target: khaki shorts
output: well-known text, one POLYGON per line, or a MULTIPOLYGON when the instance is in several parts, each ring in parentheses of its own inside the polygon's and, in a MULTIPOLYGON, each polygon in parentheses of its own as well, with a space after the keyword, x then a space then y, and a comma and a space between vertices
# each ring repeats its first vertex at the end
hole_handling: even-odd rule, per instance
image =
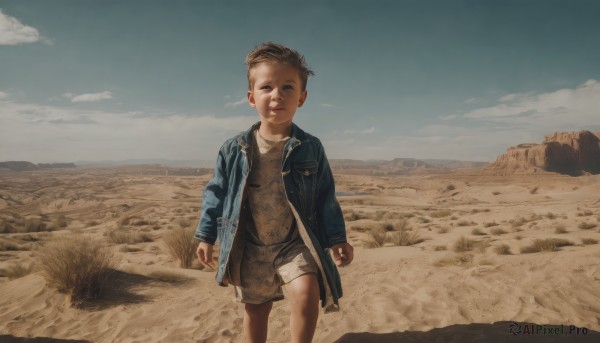
POLYGON ((255 246, 250 243, 247 244, 241 262, 241 286, 234 286, 236 300, 239 302, 253 304, 261 304, 270 301, 275 301, 282 300, 284 297, 281 286, 290 282, 300 276, 309 273, 318 273, 318 268, 306 245, 302 242, 289 249, 284 253, 277 254, 276 250, 276 246, 267 247, 255 246))

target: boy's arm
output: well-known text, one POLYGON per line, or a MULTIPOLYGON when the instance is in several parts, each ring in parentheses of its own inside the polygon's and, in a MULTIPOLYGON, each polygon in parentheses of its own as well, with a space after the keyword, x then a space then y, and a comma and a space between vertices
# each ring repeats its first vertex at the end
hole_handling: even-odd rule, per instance
POLYGON ((200 219, 194 238, 198 240, 204 242, 215 245, 217 237, 217 219, 222 216, 224 200, 227 194, 228 186, 228 176, 226 172, 226 161, 224 151, 224 146, 219 151, 213 178, 207 184, 203 193, 202 210, 201 208, 200 219))
POLYGON ((345 224, 342 211, 335 195, 335 187, 333 175, 322 145, 320 147, 322 153, 321 162, 319 166, 317 177, 317 205, 316 209, 318 222, 321 223, 321 229, 324 230, 328 243, 328 248, 340 243, 347 243, 345 224))

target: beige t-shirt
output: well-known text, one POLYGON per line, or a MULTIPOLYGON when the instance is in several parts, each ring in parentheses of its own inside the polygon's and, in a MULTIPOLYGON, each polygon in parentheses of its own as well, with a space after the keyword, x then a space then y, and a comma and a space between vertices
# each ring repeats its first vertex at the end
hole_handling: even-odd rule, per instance
POLYGON ((291 137, 287 137, 278 141, 267 140, 260 135, 257 128, 253 135, 254 150, 252 168, 247 180, 248 186, 248 199, 254 226, 250 226, 246 236, 247 240, 259 246, 266 246, 279 244, 287 242, 294 238, 292 227, 293 215, 288 203, 281 174, 282 153, 285 144, 291 137))

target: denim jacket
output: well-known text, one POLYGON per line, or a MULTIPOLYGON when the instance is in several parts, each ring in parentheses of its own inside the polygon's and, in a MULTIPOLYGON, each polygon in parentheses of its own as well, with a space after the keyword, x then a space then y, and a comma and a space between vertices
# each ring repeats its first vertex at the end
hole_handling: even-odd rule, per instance
MULTIPOLYGON (((286 195, 295 218, 300 235, 311 252, 320 272, 318 276, 321 304, 326 312, 339 310, 338 299, 342 296, 341 279, 328 249, 335 244, 347 242, 344 219, 340 206, 335 196, 335 187, 332 173, 322 145, 319 139, 303 131, 296 125, 292 123, 292 135, 283 148, 281 171, 286 195)), ((213 245, 218 238, 220 245, 216 278, 219 285, 226 286, 230 283, 240 286, 240 263, 245 241, 243 233, 247 216, 247 211, 245 199, 246 181, 252 166, 252 131, 260 126, 259 121, 247 130, 225 141, 218 154, 214 175, 204 189, 200 220, 195 235, 196 239, 213 245)))

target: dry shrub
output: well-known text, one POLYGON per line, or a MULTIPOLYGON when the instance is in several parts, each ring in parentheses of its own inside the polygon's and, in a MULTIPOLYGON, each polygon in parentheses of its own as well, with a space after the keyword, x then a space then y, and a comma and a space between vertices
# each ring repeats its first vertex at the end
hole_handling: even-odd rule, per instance
POLYGON ((473 255, 466 253, 457 253, 459 254, 449 255, 444 257, 434 262, 434 266, 443 267, 441 266, 456 265, 467 265, 471 263, 473 259, 473 255))
POLYGON ((112 251, 97 241, 86 237, 80 236, 76 237, 62 238, 49 243, 40 250, 38 260, 49 284, 55 286, 60 291, 70 295, 72 304, 78 305, 87 300, 94 299, 100 296, 108 280, 110 272, 116 265, 112 251))
POLYGON ((60 214, 55 220, 53 224, 54 227, 59 228, 64 228, 68 226, 69 224, 68 220, 64 214, 60 214))
POLYGON ((485 253, 486 249, 490 246, 490 241, 489 239, 485 239, 483 240, 474 242, 474 245, 478 252, 483 253, 485 253))
POLYGON ((434 246, 434 251, 443 251, 447 250, 447 246, 445 245, 436 245, 438 246, 434 246))
POLYGON ((558 238, 549 238, 547 239, 535 239, 531 245, 524 247, 520 249, 521 253, 534 253, 544 251, 557 251, 560 247, 567 246, 571 246, 575 244, 569 240, 558 238))
POLYGON ((43 221, 39 218, 27 218, 24 224, 24 231, 27 232, 36 232, 45 231, 46 229, 46 224, 42 222, 43 221))
POLYGON ((494 221, 491 222, 486 222, 484 223, 484 227, 487 228, 492 227, 500 225, 494 221))
POLYGON ((490 230, 490 231, 492 235, 502 235, 507 233, 508 232, 501 228, 494 228, 490 230))
POLYGON ((438 233, 442 234, 447 233, 450 231, 449 227, 442 227, 438 229, 438 233))
POLYGON ((367 248, 376 248, 381 247, 384 245, 387 238, 387 234, 385 230, 383 228, 379 227, 378 228, 370 230, 368 236, 366 240, 364 240, 364 247, 367 248))
POLYGON ((472 235, 486 235, 488 234, 482 231, 478 228, 474 228, 471 232, 472 235))
POLYGON ((529 220, 523 217, 516 217, 518 218, 509 221, 513 228, 515 227, 519 227, 529 222, 529 220))
POLYGON ((11 265, 4 269, 0 269, 0 277, 7 277, 11 280, 23 277, 31 273, 33 269, 33 265, 29 264, 20 263, 16 263, 11 265))
POLYGON ((563 234, 568 232, 563 224, 560 224, 555 226, 555 233, 558 234, 563 234))
POLYGON ((461 236, 453 245, 453 251, 458 252, 462 252, 471 251, 475 246, 475 241, 474 241, 463 236, 461 236))
POLYGON ((509 245, 505 244, 502 244, 494 247, 494 252, 499 255, 510 255, 511 253, 509 245))
POLYGON ((107 235, 111 242, 118 244, 133 244, 145 242, 151 242, 155 240, 152 235, 148 233, 142 232, 127 232, 116 229, 109 231, 107 235))
POLYGON ((583 245, 590 245, 597 244, 598 242, 598 240, 591 238, 582 238, 581 240, 583 245))
POLYGON ((91 227, 92 226, 96 226, 100 224, 97 220, 92 220, 88 222, 87 221, 86 225, 91 227))
POLYGON ((589 210, 585 210, 581 212, 579 212, 578 211, 577 216, 583 217, 584 216, 591 216, 593 215, 593 211, 589 210))
POLYGON ((521 235, 515 235, 514 239, 515 238, 516 240, 520 240, 524 237, 521 235))
POLYGON ((138 218, 130 222, 132 224, 130 225, 139 226, 143 226, 151 224, 151 222, 145 219, 138 218))
POLYGON ((549 212, 546 214, 546 218, 550 219, 551 220, 556 219, 557 217, 557 215, 553 214, 555 213, 549 212))
POLYGON ((142 251, 142 249, 138 247, 132 246, 125 244, 119 248, 119 251, 122 252, 137 252, 142 251))
POLYGON ((441 211, 436 211, 429 214, 431 217, 436 218, 448 217, 449 216, 453 213, 452 212, 448 210, 439 210, 441 211))
POLYGON ((455 190, 456 188, 453 184, 449 184, 448 186, 447 184, 446 190, 451 191, 455 190))
POLYGON ((457 221, 457 225, 461 227, 466 226, 472 225, 472 222, 470 222, 466 220, 462 220, 458 222, 457 221))
POLYGON ((394 232, 390 234, 390 241, 393 245, 398 246, 409 246, 414 245, 420 243, 424 241, 424 239, 420 237, 418 230, 412 231, 407 230, 409 229, 405 229, 400 231, 394 232))
POLYGON ((453 216, 450 217, 451 220, 457 220, 458 218, 458 217, 453 215, 453 216))
POLYGON ((484 209, 472 209, 470 212, 473 214, 481 213, 484 212, 484 213, 492 211, 491 210, 486 208, 484 209))
POLYGON ((578 225, 578 228, 584 230, 588 230, 593 229, 597 227, 597 224, 593 223, 583 222, 578 225))
POLYGON ((539 187, 537 186, 535 187, 530 190, 530 194, 537 194, 537 193, 539 189, 539 187))
POLYGON ((197 241, 194 239, 195 229, 193 228, 180 228, 178 229, 174 229, 164 234, 162 238, 167 251, 172 258, 176 260, 177 265, 182 268, 190 268, 195 257, 195 252, 198 245, 197 241))

